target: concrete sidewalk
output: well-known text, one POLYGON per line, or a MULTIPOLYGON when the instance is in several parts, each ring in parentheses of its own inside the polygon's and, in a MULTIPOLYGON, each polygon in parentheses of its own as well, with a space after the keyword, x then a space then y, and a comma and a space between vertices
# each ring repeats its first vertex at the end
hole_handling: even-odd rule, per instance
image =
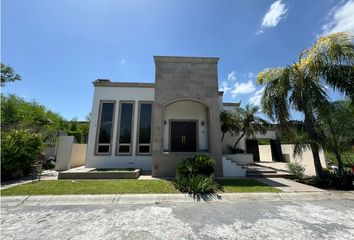
POLYGON ((323 192, 327 190, 325 190, 312 186, 305 184, 300 183, 293 180, 282 178, 257 178, 255 179, 267 185, 271 186, 280 190, 283 192, 323 192))
MULTIPOLYGON (((150 204, 173 203, 180 203, 197 202, 198 200, 186 194, 113 194, 109 195, 67 195, 31 196, 15 196, 1 197, 1 206, 41 206, 64 205, 90 205, 125 204, 150 204)), ((314 200, 345 199, 354 200, 354 192, 330 191, 325 191, 321 192, 286 193, 225 193, 203 197, 199 200, 202 202, 229 202, 252 201, 279 201, 314 200)))

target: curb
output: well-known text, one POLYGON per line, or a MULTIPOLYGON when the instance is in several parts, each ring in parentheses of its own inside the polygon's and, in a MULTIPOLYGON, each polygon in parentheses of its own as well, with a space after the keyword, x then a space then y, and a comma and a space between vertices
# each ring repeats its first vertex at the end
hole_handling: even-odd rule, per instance
POLYGON ((37 196, 13 196, 1 197, 1 207, 22 206, 44 206, 67 205, 111 205, 134 204, 153 204, 176 203, 218 203, 222 202, 227 203, 234 203, 242 201, 293 201, 342 199, 354 200, 354 192, 325 191, 327 192, 323 192, 279 193, 225 193, 214 195, 203 196, 199 199, 194 199, 193 197, 186 194, 121 194, 99 195, 59 195, 37 196))

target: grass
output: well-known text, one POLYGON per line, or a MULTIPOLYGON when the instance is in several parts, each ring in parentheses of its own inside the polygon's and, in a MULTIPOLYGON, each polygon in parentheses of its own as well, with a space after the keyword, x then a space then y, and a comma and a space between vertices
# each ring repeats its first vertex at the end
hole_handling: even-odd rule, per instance
MULTIPOLYGON (((179 191, 175 189, 172 182, 165 180, 130 180, 121 179, 117 180, 74 180, 76 181, 68 180, 43 180, 39 182, 30 183, 16 186, 1 190, 1 195, 4 196, 27 195, 64 195, 87 194, 128 194, 141 193, 145 194, 152 193, 179 193, 179 191)), ((218 184, 222 187, 223 192, 233 193, 242 192, 279 192, 280 190, 266 185, 254 179, 223 179, 221 180, 216 180, 218 184)))
POLYGON ((121 179, 117 180, 77 180, 73 181, 69 180, 43 180, 39 182, 30 183, 16 186, 1 190, 1 196, 27 195, 63 195, 86 194, 118 194, 127 193, 125 194, 134 193, 176 193, 178 192, 173 186, 171 182, 164 180, 132 180, 121 179))
POLYGON ((215 181, 223 188, 223 192, 229 193, 246 192, 280 192, 280 190, 262 183, 254 179, 220 179, 215 181))

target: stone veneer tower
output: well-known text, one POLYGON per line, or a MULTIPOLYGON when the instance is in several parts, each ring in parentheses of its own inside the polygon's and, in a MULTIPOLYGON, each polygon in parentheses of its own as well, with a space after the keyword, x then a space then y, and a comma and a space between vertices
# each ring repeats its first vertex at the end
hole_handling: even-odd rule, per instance
POLYGON ((163 141, 165 120, 164 117, 165 108, 170 104, 180 101, 195 101, 204 105, 207 109, 208 154, 215 160, 215 176, 222 176, 222 153, 220 123, 220 112, 218 88, 218 69, 217 71, 218 58, 200 57, 169 57, 155 56, 154 59, 156 68, 155 77, 155 97, 153 109, 153 113, 152 134, 153 138, 152 155, 152 175, 159 177, 170 177, 175 175, 176 165, 183 159, 194 155, 196 153, 164 153, 163 141))

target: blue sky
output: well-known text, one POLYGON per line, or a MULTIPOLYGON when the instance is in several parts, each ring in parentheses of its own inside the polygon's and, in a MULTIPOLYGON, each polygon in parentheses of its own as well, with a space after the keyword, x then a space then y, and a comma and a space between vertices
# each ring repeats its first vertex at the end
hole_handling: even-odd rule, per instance
MULTIPOLYGON (((310 0, 304 1, 276 0, 250 0, 246 1, 226 0, 180 0, 176 1, 156 0, 143 1, 91 0, 3 0, 1 8, 1 57, 3 63, 11 65, 22 77, 22 81, 8 84, 1 90, 6 93, 14 93, 28 100, 35 100, 68 119, 74 118, 83 119, 91 110, 93 91, 92 81, 98 78, 107 78, 113 81, 136 82, 154 82, 154 55, 189 56, 219 56, 219 87, 226 91, 224 101, 233 102, 241 101, 242 105, 249 103, 258 103, 262 92, 261 86, 255 86, 255 75, 266 68, 287 65, 296 60, 300 51, 314 43, 318 37, 324 34, 339 31, 350 31, 354 33, 354 0, 310 0)), ((338 98, 338 94, 330 92, 330 96, 334 99, 338 98)))

